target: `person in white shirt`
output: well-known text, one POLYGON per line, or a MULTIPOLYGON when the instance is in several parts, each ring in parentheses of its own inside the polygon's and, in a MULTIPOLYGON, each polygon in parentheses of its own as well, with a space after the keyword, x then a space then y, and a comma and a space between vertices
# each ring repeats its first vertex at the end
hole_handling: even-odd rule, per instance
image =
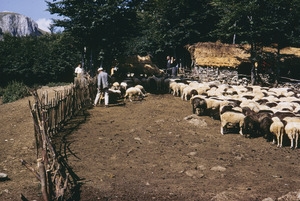
POLYGON ((75 69, 75 73, 77 74, 77 78, 81 78, 81 77, 83 73, 83 69, 81 68, 81 64, 79 64, 75 69))

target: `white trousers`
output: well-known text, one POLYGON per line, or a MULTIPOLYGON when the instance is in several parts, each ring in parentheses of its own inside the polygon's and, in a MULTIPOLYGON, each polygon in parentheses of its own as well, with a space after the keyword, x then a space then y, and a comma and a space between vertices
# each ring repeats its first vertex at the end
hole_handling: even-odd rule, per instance
POLYGON ((101 90, 97 89, 97 93, 94 103, 94 105, 97 105, 101 96, 101 93, 104 92, 104 98, 105 106, 108 106, 109 102, 109 95, 107 87, 106 89, 101 90))

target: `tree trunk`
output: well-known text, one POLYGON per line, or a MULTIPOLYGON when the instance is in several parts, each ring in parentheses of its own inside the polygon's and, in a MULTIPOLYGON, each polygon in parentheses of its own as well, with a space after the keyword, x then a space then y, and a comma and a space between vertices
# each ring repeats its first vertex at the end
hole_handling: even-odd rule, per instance
POLYGON ((256 79, 255 64, 255 54, 254 45, 255 44, 251 43, 251 54, 250 58, 251 62, 251 85, 253 85, 256 83, 256 79))
POLYGON ((280 45, 278 45, 277 50, 277 54, 275 60, 275 76, 274 87, 277 87, 279 83, 280 66, 280 45))

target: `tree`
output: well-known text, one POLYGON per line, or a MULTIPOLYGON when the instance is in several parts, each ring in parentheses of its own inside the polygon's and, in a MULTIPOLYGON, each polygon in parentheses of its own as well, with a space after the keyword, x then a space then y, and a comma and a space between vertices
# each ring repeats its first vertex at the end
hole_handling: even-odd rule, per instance
POLYGON ((74 67, 80 59, 77 49, 73 45, 74 38, 65 33, 61 34, 54 34, 36 37, 29 36, 23 37, 14 37, 8 34, 4 35, 4 40, 0 42, 0 74, 1 86, 5 85, 10 81, 14 80, 23 82, 28 85, 39 84, 46 84, 50 82, 69 82, 73 81, 73 77, 74 67))
MULTIPOLYGON (((278 50, 285 45, 291 44, 292 41, 298 41, 299 35, 294 35, 300 31, 296 29, 299 28, 299 4, 298 0, 289 1, 283 0, 244 0, 240 1, 234 0, 212 0, 212 4, 216 9, 220 17, 220 20, 218 24, 218 29, 216 29, 215 33, 226 42, 229 42, 232 36, 236 35, 239 43, 247 43, 251 45, 250 53, 251 69, 251 82, 252 84, 256 83, 255 63, 258 61, 259 55, 256 54, 260 46, 267 45, 274 43, 278 43, 278 50)), ((278 52, 278 59, 279 57, 279 50, 278 52)), ((278 69, 276 75, 278 76, 278 69)))
POLYGON ((154 0, 149 0, 147 1, 143 1, 138 8, 138 13, 140 33, 138 37, 135 38, 132 43, 132 53, 158 55, 169 54, 176 56, 182 55, 184 50, 185 45, 201 41, 211 40, 210 31, 214 29, 214 25, 217 17, 212 11, 211 7, 208 0, 200 1, 202 0, 166 0, 162 1, 154 0))
POLYGON ((134 25, 136 21, 135 7, 136 3, 134 0, 112 0, 108 1, 104 0, 75 0, 55 1, 52 3, 48 1, 48 10, 53 14, 55 13, 66 18, 63 20, 55 20, 54 22, 56 26, 64 27, 65 31, 71 34, 76 39, 78 46, 82 53, 83 60, 88 59, 89 61, 89 70, 95 71, 94 66, 99 64, 98 56, 102 49, 105 53, 105 60, 107 65, 111 60, 124 52, 125 45, 124 44, 126 40, 134 35, 135 32, 134 25))

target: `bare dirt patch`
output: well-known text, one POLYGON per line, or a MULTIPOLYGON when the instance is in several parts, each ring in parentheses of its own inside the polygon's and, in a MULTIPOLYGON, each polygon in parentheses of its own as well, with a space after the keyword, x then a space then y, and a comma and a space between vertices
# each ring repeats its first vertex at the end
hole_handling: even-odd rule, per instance
MULTIPOLYGON (((220 134, 219 121, 206 117, 202 117, 198 119, 191 117, 184 119, 192 114, 191 103, 182 101, 177 97, 167 94, 165 95, 150 95, 142 101, 128 102, 124 105, 116 104, 108 108, 102 107, 96 107, 85 111, 70 121, 57 140, 57 149, 65 156, 69 164, 80 179, 80 193, 77 200, 261 200, 268 198, 276 199, 293 191, 299 190, 300 178, 300 169, 299 150, 292 150, 288 147, 278 148, 267 142, 263 138, 248 139, 238 134, 220 134)), ((0 183, 0 200, 18 199, 21 192, 30 199, 40 199, 38 181, 21 164, 17 159, 22 158, 35 163, 35 155, 33 129, 32 121, 28 107, 27 98, 13 103, 0 106, 1 120, 1 151, 0 172, 8 173, 10 180, 0 183)))

